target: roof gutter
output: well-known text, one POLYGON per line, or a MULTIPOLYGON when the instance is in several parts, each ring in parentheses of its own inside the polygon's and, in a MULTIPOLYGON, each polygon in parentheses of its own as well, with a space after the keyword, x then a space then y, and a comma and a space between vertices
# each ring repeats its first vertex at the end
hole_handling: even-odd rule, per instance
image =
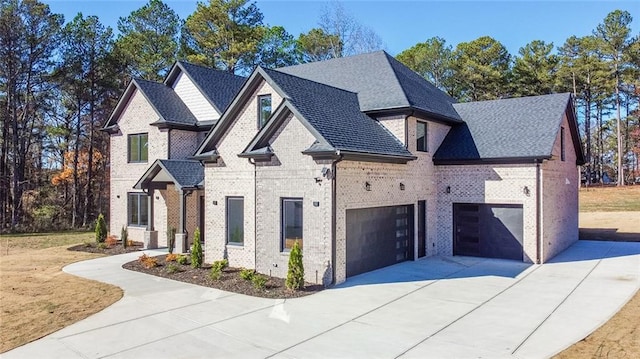
POLYGON ((463 159, 438 159, 434 158, 433 161, 435 165, 468 165, 491 164, 529 164, 533 161, 536 162, 540 162, 544 160, 551 160, 553 156, 549 155, 542 156, 522 157, 487 158, 463 159))

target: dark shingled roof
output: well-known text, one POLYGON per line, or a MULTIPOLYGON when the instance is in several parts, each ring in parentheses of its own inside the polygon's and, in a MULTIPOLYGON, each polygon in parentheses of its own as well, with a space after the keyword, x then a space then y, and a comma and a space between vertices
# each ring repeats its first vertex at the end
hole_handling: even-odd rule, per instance
POLYGON ((166 86, 165 84, 141 79, 133 79, 138 88, 161 116, 160 123, 167 122, 190 125, 195 125, 197 121, 195 117, 174 91, 171 87, 166 86))
POLYGON ((434 155, 434 163, 516 158, 549 158, 562 121, 571 97, 569 93, 538 96, 454 104, 455 108, 465 122, 452 128, 434 155))
POLYGON ((355 93, 322 84, 274 70, 263 69, 267 75, 271 78, 300 113, 322 136, 331 145, 338 150, 412 157, 411 153, 385 128, 378 122, 360 111, 358 97, 355 93))
POLYGON ((222 71, 196 65, 181 61, 178 62, 195 84, 220 113, 224 112, 244 83, 246 78, 238 76, 226 71, 222 71))
POLYGON ((200 161, 192 160, 159 160, 159 161, 169 174, 176 180, 176 184, 184 188, 196 187, 204 181, 204 168, 200 161))
POLYGON ((365 112, 380 110, 407 108, 423 111, 435 117, 455 122, 460 122, 460 117, 453 107, 454 99, 438 89, 428 81, 405 66, 384 51, 377 52, 287 67, 276 69, 279 71, 317 82, 347 90, 358 94, 360 109, 365 112))

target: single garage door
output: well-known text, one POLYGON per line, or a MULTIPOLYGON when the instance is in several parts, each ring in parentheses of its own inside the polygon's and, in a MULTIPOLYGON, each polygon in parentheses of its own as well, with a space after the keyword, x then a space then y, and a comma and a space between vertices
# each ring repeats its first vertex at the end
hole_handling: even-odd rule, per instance
POLYGON ((499 204, 461 204, 457 203, 453 205, 454 223, 454 242, 453 251, 454 255, 485 257, 523 260, 523 210, 522 205, 499 204))
POLYGON ((413 205, 396 206, 346 210, 346 271, 348 277, 408 260, 413 259, 414 249, 413 239, 414 235, 413 205))

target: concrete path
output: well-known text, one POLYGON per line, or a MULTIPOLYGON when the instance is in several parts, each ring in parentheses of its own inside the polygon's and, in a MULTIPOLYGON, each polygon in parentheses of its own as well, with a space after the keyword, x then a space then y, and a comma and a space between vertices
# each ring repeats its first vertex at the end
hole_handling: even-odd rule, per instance
POLYGON ((63 269, 68 273, 117 285, 126 290, 120 301, 99 313, 32 343, 3 354, 1 358, 216 358, 220 357, 259 358, 354 358, 443 358, 543 358, 551 356, 581 339, 605 322, 623 306, 640 287, 640 243, 621 243, 580 241, 548 264, 537 266, 510 261, 463 257, 439 257, 404 263, 351 278, 342 285, 304 298, 289 300, 271 300, 245 296, 154 277, 121 269, 122 264, 136 258, 139 253, 103 258, 72 264, 63 269))

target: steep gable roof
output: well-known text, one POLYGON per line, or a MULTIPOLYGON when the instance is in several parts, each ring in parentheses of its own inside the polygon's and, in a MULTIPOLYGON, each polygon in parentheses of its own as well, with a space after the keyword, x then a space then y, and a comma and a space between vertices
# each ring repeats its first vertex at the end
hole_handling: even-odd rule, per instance
POLYGON ((233 116, 237 115, 237 108, 247 99, 241 100, 246 96, 264 79, 268 83, 283 97, 283 101, 273 113, 267 125, 263 128, 245 151, 245 156, 250 153, 264 155, 266 151, 254 147, 268 138, 275 128, 274 118, 279 116, 286 111, 293 113, 310 131, 318 140, 324 144, 323 148, 333 151, 351 152, 366 155, 388 156, 405 161, 414 159, 410 152, 387 129, 374 119, 361 112, 357 94, 341 89, 273 70, 257 68, 251 76, 232 104, 198 149, 196 157, 212 151, 218 141, 229 127, 233 116))
POLYGON ((159 118, 153 125, 173 125, 192 126, 196 125, 197 121, 195 117, 188 108, 171 88, 161 83, 135 78, 130 83, 103 128, 107 130, 116 126, 118 120, 135 91, 138 90, 145 98, 157 114, 159 118))
POLYGON ((221 115, 231 102, 244 83, 246 78, 228 72, 192 64, 178 60, 167 76, 165 83, 171 86, 179 74, 178 69, 185 73, 218 112, 221 115))
POLYGON ((276 70, 292 75, 350 91, 358 94, 360 109, 364 112, 373 112, 405 109, 423 112, 427 115, 444 121, 457 123, 461 121, 460 117, 453 107, 455 100, 437 88, 424 78, 412 71, 384 51, 377 52, 281 68, 276 70))
POLYGON ((583 160, 577 125, 571 104, 571 95, 567 93, 455 104, 455 108, 465 122, 452 128, 434 155, 434 163, 439 164, 485 161, 550 159, 553 148, 565 114, 568 116, 570 128, 579 163, 583 160))
POLYGON ((164 171, 164 177, 181 189, 184 188, 196 188, 202 185, 204 178, 204 168, 199 161, 189 160, 158 159, 152 164, 134 186, 137 189, 146 188, 152 182, 157 175, 164 171))

